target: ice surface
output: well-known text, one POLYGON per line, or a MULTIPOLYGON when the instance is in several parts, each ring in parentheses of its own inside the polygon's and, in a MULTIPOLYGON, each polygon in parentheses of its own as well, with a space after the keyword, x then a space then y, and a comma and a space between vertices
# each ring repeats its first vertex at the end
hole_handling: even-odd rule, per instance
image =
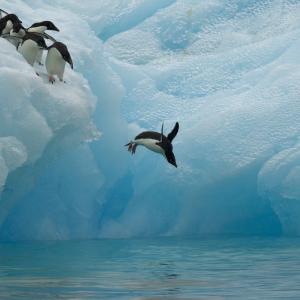
POLYGON ((0 238, 5 239, 51 239, 175 235, 233 234, 300 234, 300 192, 298 183, 300 178, 299 154, 300 108, 299 64, 300 2, 288 0, 276 1, 251 1, 139 0, 89 1, 89 5, 76 1, 6 0, 1 3, 3 9, 16 12, 25 24, 50 18, 62 32, 52 34, 68 45, 75 64, 75 71, 67 69, 66 76, 67 84, 49 85, 46 81, 38 77, 6 41, 0 40, 0 73, 1 102, 0 115, 0 185, 4 185, 0 203, 0 238), (170 130, 177 120, 180 124, 180 131, 173 143, 179 169, 165 163, 164 158, 138 147, 136 156, 130 157, 123 145, 142 129, 158 130, 164 120, 166 130, 170 130), (96 141, 99 130, 103 135, 96 141))

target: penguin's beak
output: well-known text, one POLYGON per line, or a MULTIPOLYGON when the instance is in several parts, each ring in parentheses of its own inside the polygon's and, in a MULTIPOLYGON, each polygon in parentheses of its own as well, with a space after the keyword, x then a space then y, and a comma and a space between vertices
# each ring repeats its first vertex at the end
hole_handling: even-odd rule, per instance
POLYGON ((59 32, 60 31, 54 24, 52 30, 55 31, 59 32))

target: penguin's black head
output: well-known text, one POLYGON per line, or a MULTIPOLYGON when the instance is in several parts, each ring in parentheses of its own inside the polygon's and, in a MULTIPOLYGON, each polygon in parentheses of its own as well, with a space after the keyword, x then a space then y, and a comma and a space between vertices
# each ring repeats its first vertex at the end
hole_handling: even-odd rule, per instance
POLYGON ((18 15, 13 14, 9 14, 5 16, 6 19, 7 17, 7 19, 12 21, 14 23, 22 23, 22 21, 16 16, 18 15))
POLYGON ((50 21, 45 21, 45 25, 47 28, 47 30, 58 31, 59 33, 59 29, 50 21))
POLYGON ((43 22, 38 22, 31 25, 30 28, 33 28, 42 26, 46 27, 46 30, 59 31, 59 29, 52 23, 54 22, 48 21, 41 21, 43 22))
POLYGON ((169 152, 165 152, 166 158, 168 162, 177 168, 177 165, 175 156, 173 152, 174 151, 167 151, 169 152))

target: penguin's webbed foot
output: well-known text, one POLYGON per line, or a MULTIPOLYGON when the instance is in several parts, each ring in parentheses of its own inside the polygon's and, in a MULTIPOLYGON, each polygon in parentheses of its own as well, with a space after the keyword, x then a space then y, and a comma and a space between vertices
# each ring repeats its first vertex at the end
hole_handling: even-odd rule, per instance
POLYGON ((127 144, 128 148, 128 151, 131 152, 132 150, 133 145, 134 144, 131 143, 127 144))
POLYGON ((132 155, 135 154, 137 146, 138 145, 134 143, 132 147, 132 152, 131 150, 132 155))
POLYGON ((54 84, 55 80, 56 79, 52 76, 47 77, 49 78, 49 82, 53 84, 54 84))
POLYGON ((131 152, 132 155, 135 154, 137 146, 137 144, 133 142, 131 142, 127 144, 124 146, 128 146, 128 151, 131 152))

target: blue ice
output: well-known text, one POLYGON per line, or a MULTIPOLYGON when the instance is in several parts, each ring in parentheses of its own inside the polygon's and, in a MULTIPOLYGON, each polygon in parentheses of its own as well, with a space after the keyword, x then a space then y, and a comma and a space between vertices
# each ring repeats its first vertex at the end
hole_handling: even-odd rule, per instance
POLYGON ((89 1, 89 5, 73 0, 15 0, 3 0, 0 7, 16 14, 27 24, 49 18, 62 30, 54 36, 67 44, 74 60, 75 70, 66 69, 66 84, 49 85, 41 78, 37 78, 34 71, 6 40, 0 39, 0 240, 9 240, 146 237, 159 236, 250 235, 300 235, 300 140, 300 67, 300 1, 253 1, 139 0, 89 1), (180 124, 180 130, 174 142, 174 150, 179 168, 175 169, 160 156, 139 147, 135 156, 130 156, 123 145, 143 129, 158 130, 164 120, 166 128, 171 129, 177 120, 180 124))

